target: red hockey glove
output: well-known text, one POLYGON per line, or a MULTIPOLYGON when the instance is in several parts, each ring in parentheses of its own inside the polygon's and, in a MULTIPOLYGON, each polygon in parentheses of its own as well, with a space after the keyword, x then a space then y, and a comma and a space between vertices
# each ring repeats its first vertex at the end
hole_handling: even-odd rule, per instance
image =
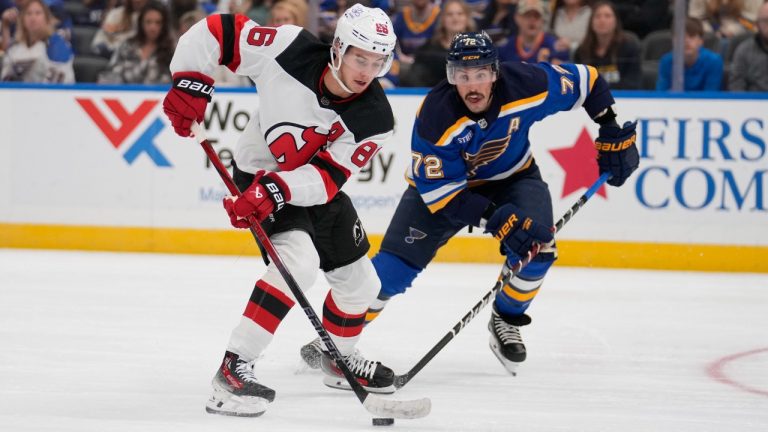
POLYGON ((199 123, 203 121, 206 108, 214 89, 213 84, 213 79, 201 73, 195 72, 178 72, 173 75, 173 85, 167 94, 163 102, 163 109, 177 134, 183 137, 190 136, 190 125, 195 121, 199 123))
POLYGON ((507 252, 508 258, 512 263, 526 256, 535 241, 543 244, 551 242, 554 237, 551 227, 534 221, 513 204, 504 204, 497 209, 488 220, 485 231, 493 233, 495 238, 501 242, 503 247, 507 252))
POLYGON ((604 125, 600 127, 598 139, 595 142, 595 146, 598 151, 597 160, 600 174, 609 173, 613 176, 606 182, 613 186, 621 186, 638 167, 639 163, 639 154, 635 143, 637 135, 635 129, 638 122, 626 122, 623 127, 619 128, 618 125, 604 125))
POLYGON ((249 228, 251 223, 247 220, 252 216, 257 222, 261 222, 269 215, 280 210, 290 198, 290 193, 286 184, 276 173, 260 170, 255 175, 253 183, 238 197, 226 196, 223 201, 224 207, 230 217, 231 224, 237 228, 249 228))

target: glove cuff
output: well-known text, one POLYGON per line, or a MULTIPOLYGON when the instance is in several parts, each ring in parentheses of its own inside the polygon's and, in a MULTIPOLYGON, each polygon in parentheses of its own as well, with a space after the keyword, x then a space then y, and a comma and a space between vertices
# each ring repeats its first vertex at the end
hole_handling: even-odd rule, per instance
POLYGON ((195 97, 204 98, 210 103, 211 99, 214 90, 214 82, 213 78, 199 72, 178 72, 173 75, 173 88, 195 97))
POLYGON ((264 187, 272 200, 275 207, 275 211, 282 209, 287 202, 291 200, 291 195, 289 187, 280 176, 273 172, 269 172, 257 177, 256 181, 264 187))

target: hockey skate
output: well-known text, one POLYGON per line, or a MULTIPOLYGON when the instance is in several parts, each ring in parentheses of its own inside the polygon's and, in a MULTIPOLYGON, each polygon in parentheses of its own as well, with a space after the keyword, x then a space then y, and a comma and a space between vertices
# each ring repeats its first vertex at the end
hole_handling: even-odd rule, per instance
POLYGON ((530 324, 531 320, 529 316, 524 314, 519 316, 509 317, 502 317, 494 305, 488 327, 491 334, 489 342, 490 348, 508 372, 515 377, 517 368, 526 358, 526 349, 521 336, 519 327, 530 324))
POLYGON ((302 359, 310 369, 319 369, 321 361, 322 356, 323 344, 320 338, 318 337, 301 347, 300 351, 300 355, 302 359))
MULTIPOLYGON (((391 369, 376 361, 371 361, 364 358, 357 349, 354 353, 344 358, 346 364, 362 386, 371 393, 375 393, 390 394, 395 392, 394 379, 395 374, 391 369)), ((351 390, 351 387, 341 371, 337 366, 335 361, 323 350, 320 362, 320 367, 325 375, 323 382, 329 387, 346 390, 351 390)))
POLYGON ((262 415, 266 410, 268 404, 275 399, 275 391, 259 383, 253 372, 254 361, 248 362, 241 360, 237 354, 227 351, 221 365, 212 382, 213 392, 206 405, 206 411, 210 413, 233 416, 254 417, 262 415))

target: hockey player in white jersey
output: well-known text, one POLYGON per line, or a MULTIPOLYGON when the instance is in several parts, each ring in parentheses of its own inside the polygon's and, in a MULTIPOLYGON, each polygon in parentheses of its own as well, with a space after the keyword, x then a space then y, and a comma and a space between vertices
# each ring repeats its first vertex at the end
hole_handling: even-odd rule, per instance
MULTIPOLYGON (((366 310, 380 290, 380 283, 367 254, 370 245, 349 197, 340 190, 346 181, 367 164, 393 132, 394 116, 377 78, 386 75, 391 65, 396 40, 389 17, 382 11, 355 4, 338 21, 333 44, 329 47, 300 27, 288 25, 275 28, 261 26, 242 15, 212 15, 193 26, 180 40, 171 64, 174 82, 162 105, 177 134, 189 137, 192 122, 201 122, 215 85, 211 76, 218 65, 224 65, 237 74, 248 76, 255 82, 260 99, 258 112, 252 116, 238 143, 233 162, 234 180, 243 192, 240 198, 226 197, 223 203, 234 227, 247 228, 249 216, 259 220, 303 291, 312 285, 320 267, 331 287, 323 305, 323 324, 358 380, 371 392, 393 393, 393 371, 379 363, 365 359, 355 348, 364 324, 366 310)), ((207 412, 241 416, 260 416, 275 397, 275 391, 259 382, 256 362, 295 300, 274 264, 269 264, 266 272, 256 283, 238 326, 233 330, 223 360, 213 380, 213 393, 206 406, 207 412)), ((326 355, 321 359, 326 385, 342 388, 347 384, 332 359, 326 355)))

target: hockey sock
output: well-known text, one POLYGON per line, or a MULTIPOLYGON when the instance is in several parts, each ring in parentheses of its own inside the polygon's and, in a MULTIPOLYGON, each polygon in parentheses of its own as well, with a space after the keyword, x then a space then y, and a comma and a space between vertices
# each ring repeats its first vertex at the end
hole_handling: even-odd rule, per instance
POLYGON ((529 306, 537 294, 543 282, 544 277, 554 261, 554 255, 546 252, 538 256, 509 281, 497 295, 494 303, 499 313, 504 316, 515 316, 522 315, 529 306))
POLYGON ((346 356, 352 354, 355 345, 361 334, 365 321, 366 312, 358 313, 347 313, 341 310, 335 301, 330 290, 323 305, 323 325, 337 346, 342 355, 346 356))
POLYGON ((233 331, 230 340, 228 350, 238 354, 242 358, 249 361, 256 358, 266 347, 270 342, 276 329, 295 303, 291 298, 277 288, 261 279, 256 284, 239 324, 233 331))

